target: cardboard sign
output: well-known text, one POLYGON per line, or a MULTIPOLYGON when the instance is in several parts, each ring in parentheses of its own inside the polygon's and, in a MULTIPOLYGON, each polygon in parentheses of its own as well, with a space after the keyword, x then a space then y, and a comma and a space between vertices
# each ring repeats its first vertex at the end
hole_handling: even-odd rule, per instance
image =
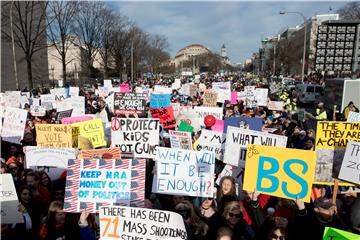
POLYGON ((101 119, 95 119, 91 120, 80 122, 75 123, 71 125, 72 129, 72 134, 74 143, 74 147, 76 147, 78 142, 78 137, 80 136, 89 140, 94 148, 106 146, 106 142, 105 137, 103 125, 101 119))
POLYGON ((203 106, 211 107, 215 107, 217 105, 217 101, 218 95, 216 92, 210 91, 206 91, 204 92, 203 101, 203 106))
POLYGON ((156 153, 156 149, 159 143, 159 132, 160 128, 158 119, 151 119, 129 118, 113 118, 111 124, 111 140, 112 146, 120 148, 122 156, 140 158, 153 158, 156 153))
POLYGON ((190 196, 209 197, 213 197, 214 179, 213 177, 215 164, 215 154, 207 151, 196 151, 168 148, 158 147, 155 159, 157 168, 157 175, 154 179, 153 184, 153 190, 158 193, 165 194, 190 196))
POLYGON ((146 102, 146 94, 138 93, 114 93, 114 110, 115 114, 140 114, 144 112, 145 112, 146 102))
POLYGON ((217 102, 222 102, 222 103, 226 101, 230 101, 231 99, 231 83, 229 82, 213 82, 212 85, 212 90, 218 94, 217 102))
POLYGON ((72 111, 72 109, 68 110, 62 111, 60 111, 56 113, 56 117, 54 118, 58 121, 60 121, 64 118, 68 118, 71 117, 72 111))
POLYGON ((281 101, 269 101, 267 106, 269 110, 282 111, 283 109, 283 102, 281 101))
POLYGON ((349 112, 347 120, 347 122, 360 122, 360 113, 356 112, 349 112))
POLYGON ((69 160, 66 181, 66 185, 64 203, 64 212, 80 212, 83 208, 89 212, 94 213, 98 210, 100 206, 109 206, 116 204, 128 205, 142 207, 144 202, 145 172, 146 160, 114 159, 77 159, 73 160, 69 160))
POLYGON ((315 171, 315 152, 311 151, 273 147, 250 144, 246 156, 246 164, 245 168, 243 189, 247 191, 252 192, 256 189, 258 192, 273 196, 290 199, 298 199, 305 202, 310 202, 311 196, 311 192, 315 171))
POLYGON ((10 143, 20 144, 23 138, 26 122, 28 111, 16 108, 8 107, 5 108, 5 109, 3 126, 1 136, 3 141, 12 142, 10 143))
POLYGON ((261 132, 252 130, 242 129, 230 126, 229 126, 227 131, 225 147, 224 160, 225 163, 233 166, 244 167, 246 156, 247 148, 248 144, 257 144, 265 146, 269 146, 284 147, 285 149, 287 142, 287 137, 283 136, 266 133, 261 132))
POLYGON ((35 166, 45 166, 50 167, 67 168, 67 164, 69 159, 76 159, 76 153, 75 149, 71 148, 51 148, 43 147, 29 146, 24 147, 24 152, 26 156, 26 169, 35 166))
POLYGON ((120 159, 121 157, 120 149, 118 148, 107 148, 103 149, 99 149, 83 150, 81 152, 81 157, 84 159, 100 158, 105 159, 120 159))
POLYGON ((10 174, 0 174, 0 189, 1 189, 0 193, 1 215, 1 223, 4 224, 22 223, 24 222, 22 214, 18 211, 18 207, 19 203, 17 194, 13 180, 12 175, 10 174))
POLYGON ((72 148, 72 134, 71 127, 70 125, 58 124, 37 124, 35 125, 36 131, 36 138, 37 146, 43 147, 60 148, 72 148))
POLYGON ((196 85, 190 84, 189 85, 189 96, 192 97, 197 96, 198 91, 198 87, 196 85))
POLYGON ((150 97, 150 107, 152 108, 156 108, 169 107, 170 105, 170 99, 171 95, 169 94, 151 94, 150 97))
POLYGON ((94 118, 91 116, 80 116, 78 117, 70 117, 61 119, 62 124, 70 124, 74 123, 81 122, 89 120, 91 120, 94 118))
POLYGON ((257 131, 261 131, 263 123, 261 118, 240 117, 239 117, 226 117, 224 121, 224 130, 226 134, 228 126, 238 127, 239 128, 244 129, 248 129, 257 131))
POLYGON ((323 240, 335 240, 339 239, 344 240, 356 240, 360 239, 360 235, 355 234, 350 232, 334 228, 326 227, 325 228, 323 238, 323 240))
POLYGON ((196 106, 195 105, 194 110, 197 115, 199 119, 199 122, 201 126, 205 126, 204 122, 204 118, 208 115, 212 115, 217 119, 222 120, 223 116, 223 108, 217 107, 202 107, 196 106))
POLYGON ((203 150, 210 151, 215 153, 217 159, 222 160, 223 158, 224 151, 225 147, 225 134, 224 134, 220 132, 216 132, 204 129, 203 129, 199 138, 197 142, 199 142, 198 143, 195 149, 199 151, 203 150))
POLYGON ((267 106, 268 104, 268 89, 266 88, 256 88, 254 94, 255 92, 255 98, 257 101, 257 106, 267 106))
POLYGON ((152 118, 156 118, 160 120, 160 124, 162 124, 165 129, 171 128, 175 128, 176 126, 176 121, 173 112, 172 106, 164 108, 150 108, 150 111, 152 118))
POLYGON ((30 106, 30 112, 32 116, 39 116, 41 117, 46 115, 46 111, 45 107, 41 106, 30 106))
POLYGON ((114 206, 111 207, 102 207, 99 209, 100 221, 100 234, 102 240, 129 239, 144 239, 148 240, 169 239, 184 240, 188 239, 186 230, 182 216, 176 213, 172 212, 151 209, 114 206))
POLYGON ((339 174, 339 179, 360 185, 360 143, 353 141, 349 141, 347 145, 346 151, 344 157, 339 174))
POLYGON ((129 88, 129 84, 120 84, 120 93, 126 93, 130 92, 129 88))
POLYGON ((188 132, 178 131, 169 130, 170 141, 171 145, 172 148, 176 148, 188 150, 192 150, 192 142, 191 133, 188 132))
MULTIPOLYGON (((335 182, 333 177, 337 178, 338 176, 341 165, 344 158, 347 143, 351 140, 358 141, 360 140, 360 125, 358 122, 354 123, 346 122, 317 122, 316 143, 315 147, 317 154, 317 159, 315 181, 321 184, 326 184, 331 185, 335 182)), ((341 183, 339 184, 347 185, 347 183, 341 183)))

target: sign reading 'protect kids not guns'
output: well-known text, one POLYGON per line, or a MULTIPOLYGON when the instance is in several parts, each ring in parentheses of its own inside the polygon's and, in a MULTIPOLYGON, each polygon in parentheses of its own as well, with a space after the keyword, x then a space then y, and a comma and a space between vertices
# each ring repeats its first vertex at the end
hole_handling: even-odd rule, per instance
POLYGON ((310 202, 311 190, 314 178, 315 166, 315 152, 311 151, 290 149, 264 146, 250 144, 248 147, 244 177, 244 185, 243 189, 250 192, 257 191, 268 195, 291 199, 298 199, 305 202, 310 202))

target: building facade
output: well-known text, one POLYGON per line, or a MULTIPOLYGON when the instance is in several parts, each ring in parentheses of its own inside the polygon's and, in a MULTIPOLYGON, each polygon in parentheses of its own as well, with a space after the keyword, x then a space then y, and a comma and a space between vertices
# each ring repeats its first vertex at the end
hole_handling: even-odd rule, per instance
POLYGON ((178 51, 176 55, 174 61, 176 69, 177 68, 181 67, 181 64, 187 61, 191 61, 193 56, 196 56, 204 54, 211 53, 211 51, 206 47, 200 44, 192 44, 185 47, 178 51))

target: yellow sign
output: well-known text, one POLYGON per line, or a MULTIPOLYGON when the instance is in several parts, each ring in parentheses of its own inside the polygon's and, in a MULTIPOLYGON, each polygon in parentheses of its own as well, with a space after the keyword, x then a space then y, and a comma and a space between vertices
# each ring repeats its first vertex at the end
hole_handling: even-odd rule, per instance
POLYGON ((257 191, 268 195, 291 199, 295 199, 298 197, 301 201, 310 202, 311 190, 313 182, 315 170, 315 152, 311 151, 273 147, 249 144, 246 157, 243 189, 250 192, 257 191))
POLYGON ((72 136, 71 127, 70 125, 60 124, 36 124, 35 129, 36 127, 36 136, 37 146, 43 147, 60 148, 71 148, 72 146, 72 136))
MULTIPOLYGON (((334 180, 338 177, 341 165, 345 152, 348 141, 352 140, 356 141, 360 141, 360 122, 337 122, 323 121, 317 123, 316 142, 315 146, 317 157, 315 181, 318 184, 334 185, 334 180)), ((339 185, 346 186, 354 186, 353 184, 342 182, 340 182, 339 185)))
POLYGON ((78 139, 80 135, 83 138, 87 138, 90 142, 94 148, 105 146, 106 146, 105 136, 103 126, 101 119, 95 119, 91 120, 75 123, 71 125, 72 127, 72 135, 74 143, 74 147, 78 147, 78 139))

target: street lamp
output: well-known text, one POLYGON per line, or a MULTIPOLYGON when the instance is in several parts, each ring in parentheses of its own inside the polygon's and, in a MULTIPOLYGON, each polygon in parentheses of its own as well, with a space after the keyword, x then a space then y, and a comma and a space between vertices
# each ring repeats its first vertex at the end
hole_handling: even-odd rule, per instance
POLYGON ((304 82, 304 78, 305 64, 306 47, 306 42, 307 30, 306 19, 304 15, 300 12, 285 12, 281 11, 280 14, 283 15, 291 13, 293 14, 297 14, 301 16, 303 18, 304 22, 304 38, 303 49, 302 66, 301 78, 302 82, 304 82))

